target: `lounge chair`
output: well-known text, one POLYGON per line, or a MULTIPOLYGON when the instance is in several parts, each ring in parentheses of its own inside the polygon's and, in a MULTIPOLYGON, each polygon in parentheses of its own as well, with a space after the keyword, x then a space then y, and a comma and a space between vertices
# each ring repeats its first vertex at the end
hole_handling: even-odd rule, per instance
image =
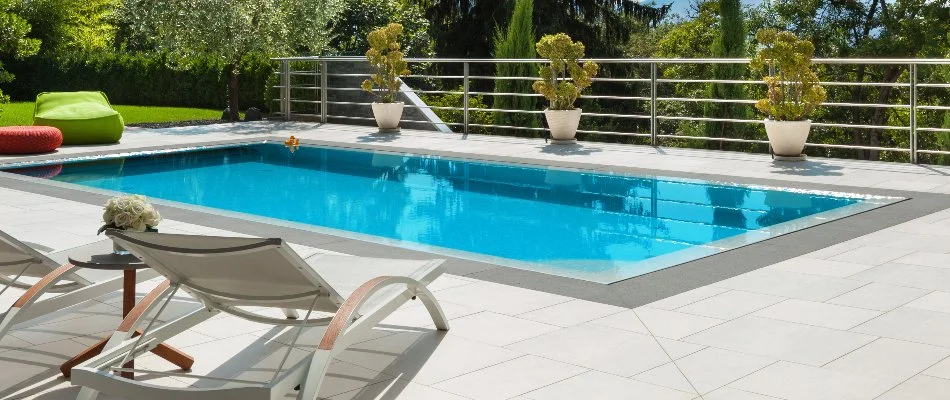
MULTIPOLYGON (((442 260, 398 260, 316 254, 305 261, 280 239, 238 238, 107 231, 107 235, 166 277, 167 281, 146 296, 156 301, 135 308, 113 335, 102 354, 72 369, 72 384, 83 386, 78 399, 94 399, 99 392, 135 400, 279 399, 299 386, 298 399, 315 400, 331 360, 407 301, 417 297, 422 300, 439 330, 448 330, 448 324, 440 307, 426 286, 443 272, 442 260), (164 374, 156 371, 138 371, 121 367, 158 344, 215 315, 221 311, 256 322, 279 326, 295 326, 294 336, 281 363, 269 381, 247 381, 208 376, 202 378, 229 383, 234 386, 207 388, 176 388, 120 378, 114 372, 146 372, 152 376, 164 374), (202 302, 204 307, 152 328, 165 306, 178 290, 183 290, 202 302), (285 370, 284 366, 304 327, 327 326, 322 340, 314 351, 285 370), (239 307, 306 310, 306 314, 299 320, 269 317, 239 307), (137 337, 132 334, 157 306, 157 311, 137 337), (321 318, 310 318, 313 312, 322 313, 321 318)), ((183 375, 173 372, 164 372, 169 375, 183 375)))
MULTIPOLYGON (((110 274, 109 278, 96 280, 85 271, 77 271, 76 267, 59 262, 5 233, 0 230, 0 284, 4 284, 0 292, 0 296, 11 287, 26 290, 5 313, 0 314, 0 339, 15 325, 67 308, 118 290, 122 287, 123 279, 121 275, 110 274), (59 295, 41 300, 45 293, 63 293, 59 295), (22 282, 25 279, 39 279, 32 284, 22 282)), ((65 251, 64 255, 95 254, 113 251, 111 241, 103 240, 98 242, 65 251)), ((137 275, 139 282, 157 277, 156 273, 147 270, 137 275)))

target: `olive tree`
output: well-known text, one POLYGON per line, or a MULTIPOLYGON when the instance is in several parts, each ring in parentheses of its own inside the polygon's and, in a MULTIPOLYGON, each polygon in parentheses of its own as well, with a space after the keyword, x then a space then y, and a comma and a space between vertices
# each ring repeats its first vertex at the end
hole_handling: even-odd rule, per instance
MULTIPOLYGON (((0 0, 0 83, 6 83, 13 80, 13 75, 6 71, 3 67, 2 59, 11 58, 24 58, 34 55, 38 52, 40 44, 39 40, 26 37, 32 28, 27 21, 17 14, 13 12, 14 1, 10 0, 0 0)), ((10 99, 0 90, 0 103, 5 103, 10 99)))
POLYGON ((325 52, 330 40, 330 24, 346 6, 344 0, 125 0, 122 14, 136 32, 155 41, 155 45, 186 65, 189 60, 210 55, 222 60, 227 64, 228 81, 228 101, 231 120, 238 120, 238 66, 249 53, 260 53, 270 56, 287 55, 302 51, 318 54, 325 52))

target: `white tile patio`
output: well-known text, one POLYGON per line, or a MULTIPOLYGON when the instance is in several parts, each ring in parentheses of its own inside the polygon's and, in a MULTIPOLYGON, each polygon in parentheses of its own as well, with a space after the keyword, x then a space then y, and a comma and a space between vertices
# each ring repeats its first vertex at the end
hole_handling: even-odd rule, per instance
MULTIPOLYGON (((876 399, 885 400, 947 399, 950 389, 950 210, 941 212, 634 309, 599 304, 569 297, 450 275, 432 285, 443 304, 454 328, 446 334, 436 333, 417 303, 409 303, 364 340, 339 356, 321 394, 321 398, 365 400, 551 399, 764 400, 876 399)), ((650 148, 586 143, 583 147, 602 149, 595 155, 554 155, 540 152, 538 140, 473 136, 465 141, 456 136, 407 132, 397 140, 373 145, 464 152, 489 155, 506 154, 611 165, 639 166, 681 172, 722 171, 734 176, 896 188, 909 187, 950 194, 950 169, 840 160, 815 160, 835 174, 788 174, 759 155, 667 149, 661 154, 650 148)), ((47 400, 75 398, 76 390, 57 375, 57 365, 115 327, 119 313, 115 295, 18 327, 0 343, 0 399, 37 398, 47 400)), ((95 240, 100 211, 97 207, 57 198, 0 188, 0 229, 57 252, 95 240)), ((234 375, 250 364, 264 374, 286 347, 288 334, 224 315, 173 342, 196 357, 196 370, 234 375)), ((350 143, 366 136, 367 128, 304 124, 250 125, 243 137, 252 138, 275 134, 350 143)), ((223 140, 235 137, 222 127, 182 128, 192 136, 143 131, 131 132, 124 143, 108 150, 223 140)), ((181 221, 165 221, 164 231, 209 234, 221 231, 181 221)), ((158 378, 151 382, 170 385, 205 384, 183 378, 158 378)), ((142 359, 142 366, 160 371, 174 368, 155 359, 142 359)), ((11 291, 0 296, 0 307, 7 308, 21 292, 11 291)), ((304 334, 303 349, 320 339, 319 329, 304 334)), ((84 153, 97 147, 61 149, 62 154, 84 153)), ((312 254, 322 250, 295 245, 299 252, 312 254)))

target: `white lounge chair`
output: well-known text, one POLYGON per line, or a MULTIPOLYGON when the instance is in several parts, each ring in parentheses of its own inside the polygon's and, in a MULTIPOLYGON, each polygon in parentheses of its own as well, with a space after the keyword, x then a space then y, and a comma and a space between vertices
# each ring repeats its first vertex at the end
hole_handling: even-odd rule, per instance
MULTIPOLYGON (((299 386, 298 399, 315 400, 328 367, 333 358, 407 301, 418 297, 426 306, 438 329, 448 331, 448 324, 440 307, 426 286, 443 272, 442 260, 401 260, 329 255, 315 255, 305 261, 280 239, 237 238, 108 231, 107 235, 169 280, 153 290, 142 303, 133 310, 113 335, 102 354, 72 369, 72 384, 83 386, 78 399, 94 399, 99 392, 135 400, 279 399, 299 386), (201 378, 231 383, 226 387, 204 388, 176 388, 120 378, 114 372, 146 372, 152 375, 164 374, 156 371, 139 371, 120 367, 158 344, 190 328, 220 311, 259 323, 299 327, 279 366, 270 380, 259 382, 206 376, 201 378), (167 303, 179 289, 187 292, 203 303, 205 307, 152 328, 167 303), (318 348, 287 369, 283 368, 304 327, 327 326, 318 348), (299 320, 270 317, 240 308, 249 306, 268 308, 305 310, 306 314, 299 320), (139 336, 133 337, 136 328, 155 307, 159 307, 139 336), (323 318, 310 318, 314 312, 334 314, 323 318)), ((188 375, 166 371, 168 375, 188 375)))
MULTIPOLYGON (((11 287, 26 290, 5 313, 0 314, 0 339, 15 325, 57 311, 64 309, 121 289, 123 282, 122 274, 108 274, 108 278, 96 280, 88 271, 77 270, 73 265, 59 262, 0 230, 0 283, 3 287, 0 291, 0 296, 11 287), (40 300, 45 293, 62 293, 64 294, 40 300), (23 279, 39 279, 32 283, 25 283, 23 279)), ((61 252, 64 256, 68 255, 108 253, 112 251, 112 241, 105 240, 61 252)), ((138 282, 154 278, 158 275, 150 270, 138 275, 138 282)))

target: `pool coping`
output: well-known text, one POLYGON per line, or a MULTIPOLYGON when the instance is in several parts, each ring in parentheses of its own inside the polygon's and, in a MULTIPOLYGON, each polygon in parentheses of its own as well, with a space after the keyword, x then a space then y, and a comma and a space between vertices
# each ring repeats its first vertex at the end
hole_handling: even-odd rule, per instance
MULTIPOLYGON (((616 166, 591 163, 508 156, 493 156, 452 151, 382 146, 369 143, 352 143, 315 139, 300 139, 303 144, 395 153, 402 152, 492 162, 501 162, 568 169, 573 168, 651 176, 658 176, 810 190, 819 190, 907 198, 902 201, 691 261, 611 284, 603 284, 451 257, 445 264, 449 273, 619 306, 634 307, 748 272, 839 243, 947 208, 946 195, 915 192, 731 176, 616 166)), ((281 237, 288 241, 356 255, 404 258, 428 258, 445 256, 290 227, 183 207, 165 205, 162 210, 166 217, 251 235, 281 237)), ((31 178, 0 172, 0 187, 47 195, 92 204, 103 204, 110 195, 73 188, 61 187, 31 178)), ((255 143, 266 140, 283 141, 282 137, 262 135, 254 138, 246 137, 176 145, 144 146, 131 149, 123 149, 122 153, 255 143)), ((48 161, 116 153, 108 149, 81 153, 18 158, 15 163, 48 161)), ((14 162, 0 162, 4 167, 14 162)))

